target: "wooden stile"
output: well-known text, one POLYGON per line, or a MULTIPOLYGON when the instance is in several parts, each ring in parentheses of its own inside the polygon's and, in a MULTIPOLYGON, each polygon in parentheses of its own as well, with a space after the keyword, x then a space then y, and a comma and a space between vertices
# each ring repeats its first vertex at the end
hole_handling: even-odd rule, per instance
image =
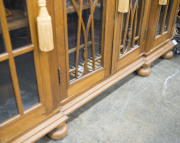
POLYGON ((119 0, 118 8, 118 12, 125 13, 127 13, 129 9, 129 0, 119 0))

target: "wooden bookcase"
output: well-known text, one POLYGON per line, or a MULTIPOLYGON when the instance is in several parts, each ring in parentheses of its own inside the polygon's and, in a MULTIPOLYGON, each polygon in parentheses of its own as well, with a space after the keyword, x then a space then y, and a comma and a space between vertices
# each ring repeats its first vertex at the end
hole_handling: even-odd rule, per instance
POLYGON ((163 6, 158 4, 159 0, 129 0, 129 10, 126 14, 118 12, 119 0, 47 0, 47 9, 52 19, 54 42, 54 50, 50 52, 40 52, 38 45, 37 23, 36 19, 39 11, 38 0, 17 0, 8 3, 3 0, 0 0, 0 142, 34 142, 43 136, 47 134, 54 139, 58 139, 64 137, 67 132, 67 126, 65 123, 68 119, 68 115, 104 91, 117 82, 135 71, 141 76, 145 76, 149 75, 151 71, 150 66, 153 61, 160 57, 169 58, 173 57, 172 50, 174 46, 172 42, 176 17, 179 6, 179 0, 168 0, 168 4, 163 6), (11 12, 6 17, 6 10, 11 12))

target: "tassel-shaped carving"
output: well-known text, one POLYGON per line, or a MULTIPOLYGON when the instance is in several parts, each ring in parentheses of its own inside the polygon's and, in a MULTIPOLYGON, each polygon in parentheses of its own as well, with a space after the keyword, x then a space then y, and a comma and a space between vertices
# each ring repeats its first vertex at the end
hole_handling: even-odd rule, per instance
POLYGON ((119 0, 118 8, 118 12, 125 13, 127 13, 129 9, 129 0, 119 0))
POLYGON ((159 5, 167 5, 167 0, 159 0, 159 5))
POLYGON ((39 12, 39 16, 37 18, 38 35, 39 39, 39 47, 41 51, 46 52, 50 51, 54 49, 53 32, 52 25, 52 21, 50 16, 47 10, 46 5, 46 0, 40 0, 38 1, 40 9, 39 12))

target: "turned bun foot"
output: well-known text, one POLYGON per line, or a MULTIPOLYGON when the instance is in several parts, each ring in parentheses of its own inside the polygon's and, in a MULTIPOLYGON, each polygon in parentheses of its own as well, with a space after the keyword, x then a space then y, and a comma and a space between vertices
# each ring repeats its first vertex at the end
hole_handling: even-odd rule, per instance
POLYGON ((148 76, 149 76, 151 72, 151 68, 149 67, 141 67, 141 68, 137 70, 137 74, 141 76, 145 76, 143 77, 148 76))
POLYGON ((61 126, 56 128, 49 133, 48 135, 51 139, 56 140, 60 139, 66 136, 67 134, 68 129, 67 124, 65 124, 61 126))
POLYGON ((171 51, 169 51, 165 53, 162 57, 164 59, 171 59, 173 56, 173 52, 171 51))

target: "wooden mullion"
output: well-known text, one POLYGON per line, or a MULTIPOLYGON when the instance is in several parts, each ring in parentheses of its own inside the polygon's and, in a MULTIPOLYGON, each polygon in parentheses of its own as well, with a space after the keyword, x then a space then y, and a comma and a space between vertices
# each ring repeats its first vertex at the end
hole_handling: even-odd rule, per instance
POLYGON ((91 32, 92 46, 92 54, 93 52, 94 51, 93 57, 94 55, 93 60, 93 64, 94 62, 93 66, 93 70, 95 70, 95 49, 94 34, 94 20, 93 15, 98 2, 98 0, 95 1, 94 5, 93 7, 93 3, 92 0, 90 0, 90 14, 91 14, 89 18, 89 20, 87 26, 87 31, 86 29, 87 33, 87 38, 88 36, 88 35, 90 28, 91 25, 91 32), (93 48, 94 45, 94 49, 93 48))
POLYGON ((4 61, 9 59, 9 54, 7 53, 3 53, 1 54, 0 55, 0 62, 4 61))
POLYGON ((104 45, 105 33, 105 29, 104 31, 105 27, 105 23, 106 17, 105 19, 106 15, 106 5, 104 1, 101 3, 103 8, 102 17, 102 27, 101 31, 102 29, 101 36, 101 57, 102 55, 101 65, 104 66, 104 45))
MULTIPOLYGON (((157 29, 155 31, 157 32, 158 27, 159 23, 159 21, 161 13, 162 6, 161 5, 159 9, 158 7, 157 14, 157 20, 158 18, 156 25, 155 29, 157 29)), ((156 34, 155 37, 157 36, 156 34)))
MULTIPOLYGON (((138 39, 137 40, 139 41, 137 43, 140 43, 140 40, 141 38, 139 38, 140 37, 140 33, 141 33, 141 28, 143 25, 142 24, 143 23, 144 9, 145 8, 145 5, 144 5, 144 0, 141 1, 141 15, 140 15, 140 20, 139 20, 140 25, 139 25, 138 33, 137 34, 138 35, 138 39)), ((138 9, 138 8, 137 9, 138 9)), ((138 11, 138 10, 137 10, 138 11)), ((136 40, 135 41, 136 41, 136 40)))
POLYGON ((127 35, 128 39, 126 40, 128 40, 127 47, 127 51, 129 51, 131 47, 130 46, 131 41, 132 29, 133 21, 134 13, 133 12, 132 1, 130 1, 129 12, 130 10, 130 16, 128 24, 128 30, 127 35))
MULTIPOLYGON (((128 30, 129 20, 130 14, 130 10, 129 10, 127 15, 125 28, 123 40, 123 55, 124 53, 125 43, 128 30)), ((130 1, 130 5, 132 2, 133 1, 130 1)))
MULTIPOLYGON (((132 3, 129 5, 131 5, 130 8, 131 13, 130 26, 129 30, 130 28, 130 30, 128 34, 128 37, 129 41, 127 46, 128 50, 127 51, 131 50, 131 41, 132 35, 133 29, 132 31, 133 27, 134 17, 136 13, 136 9, 138 5, 138 1, 137 0, 134 6, 134 12, 133 10, 132 3)), ((135 18, 135 20, 136 20, 136 19, 135 18)))
MULTIPOLYGON (((68 51, 69 54, 75 52, 77 49, 77 47, 75 47, 71 49, 68 51)), ((85 44, 81 44, 79 49, 81 49, 85 47, 85 44)), ((87 42, 87 46, 91 45, 92 43, 92 41, 88 41, 90 42, 87 42)))
MULTIPOLYGON (((85 59, 84 66, 84 73, 82 74, 84 74, 88 73, 87 62, 88 55, 87 50, 87 44, 88 46, 87 40, 88 34, 87 36, 85 35, 89 32, 86 32, 85 26, 84 22, 82 18, 82 10, 84 9, 81 8, 80 10, 80 7, 78 11, 78 9, 76 5, 76 4, 75 0, 72 0, 72 3, 77 13, 78 17, 81 17, 81 23, 80 23, 82 27, 83 34, 84 38, 84 44, 85 50, 84 61, 85 59)), ((79 48, 80 50, 80 41, 79 43, 79 48)), ((83 1, 82 3, 82 7, 83 7, 83 1)), ((79 52, 79 50, 77 51, 79 52)), ((76 74, 78 75, 78 73, 76 74)), ((78 76, 76 77, 78 78, 78 76)), ((77 56, 77 53, 76 54, 77 56)))
MULTIPOLYGON (((121 39, 123 35, 122 34, 123 23, 124 13, 120 13, 119 15, 116 15, 116 19, 115 20, 117 19, 117 23, 119 23, 115 25, 119 26, 119 30, 117 27, 117 30, 121 31, 119 32, 115 32, 115 34, 120 34, 119 35, 119 39, 113 39, 116 40, 116 44, 118 40, 119 43, 116 45, 119 47, 117 55, 117 60, 119 60, 120 50, 122 49, 121 44, 121 39)), ((114 36, 118 37, 116 35, 114 36)))
POLYGON ((14 58, 12 53, 12 49, 10 37, 8 29, 7 20, 6 22, 6 17, 4 9, 4 5, 2 0, 0 0, 0 15, 2 28, 4 40, 5 40, 6 49, 9 55, 9 63, 11 74, 13 85, 14 89, 17 102, 18 110, 20 115, 21 115, 25 114, 23 112, 23 107, 21 98, 19 85, 18 80, 15 64, 14 58))
MULTIPOLYGON (((76 59, 76 71, 75 76, 77 80, 78 77, 78 68, 79 54, 79 49, 80 41, 81 31, 82 17, 82 12, 83 0, 80 0, 79 14, 78 17, 79 15, 78 20, 78 25, 77 40, 77 44, 76 59)), ((75 3, 75 1, 73 0, 72 1, 75 3)))
POLYGON ((135 43, 136 29, 137 24, 137 20, 138 6, 138 1, 137 3, 137 7, 135 11, 134 23, 133 32, 132 43, 132 47, 134 47, 135 43))
MULTIPOLYGON (((92 50, 93 64, 93 70, 95 70, 95 47, 94 34, 94 18, 93 13, 94 15, 93 10, 93 4, 92 0, 90 0, 90 12, 92 21, 91 22, 91 34, 92 46, 92 50)), ((99 0, 95 0, 97 1, 99 0)))
POLYGON ((27 52, 31 52, 35 50, 35 47, 32 45, 28 46, 26 46, 22 48, 17 49, 12 51, 14 57, 24 54, 29 53, 27 52))
POLYGON ((168 1, 168 2, 166 6, 164 14, 162 23, 161 24, 160 35, 162 35, 164 28, 166 20, 168 8, 169 2, 169 0, 168 1))

